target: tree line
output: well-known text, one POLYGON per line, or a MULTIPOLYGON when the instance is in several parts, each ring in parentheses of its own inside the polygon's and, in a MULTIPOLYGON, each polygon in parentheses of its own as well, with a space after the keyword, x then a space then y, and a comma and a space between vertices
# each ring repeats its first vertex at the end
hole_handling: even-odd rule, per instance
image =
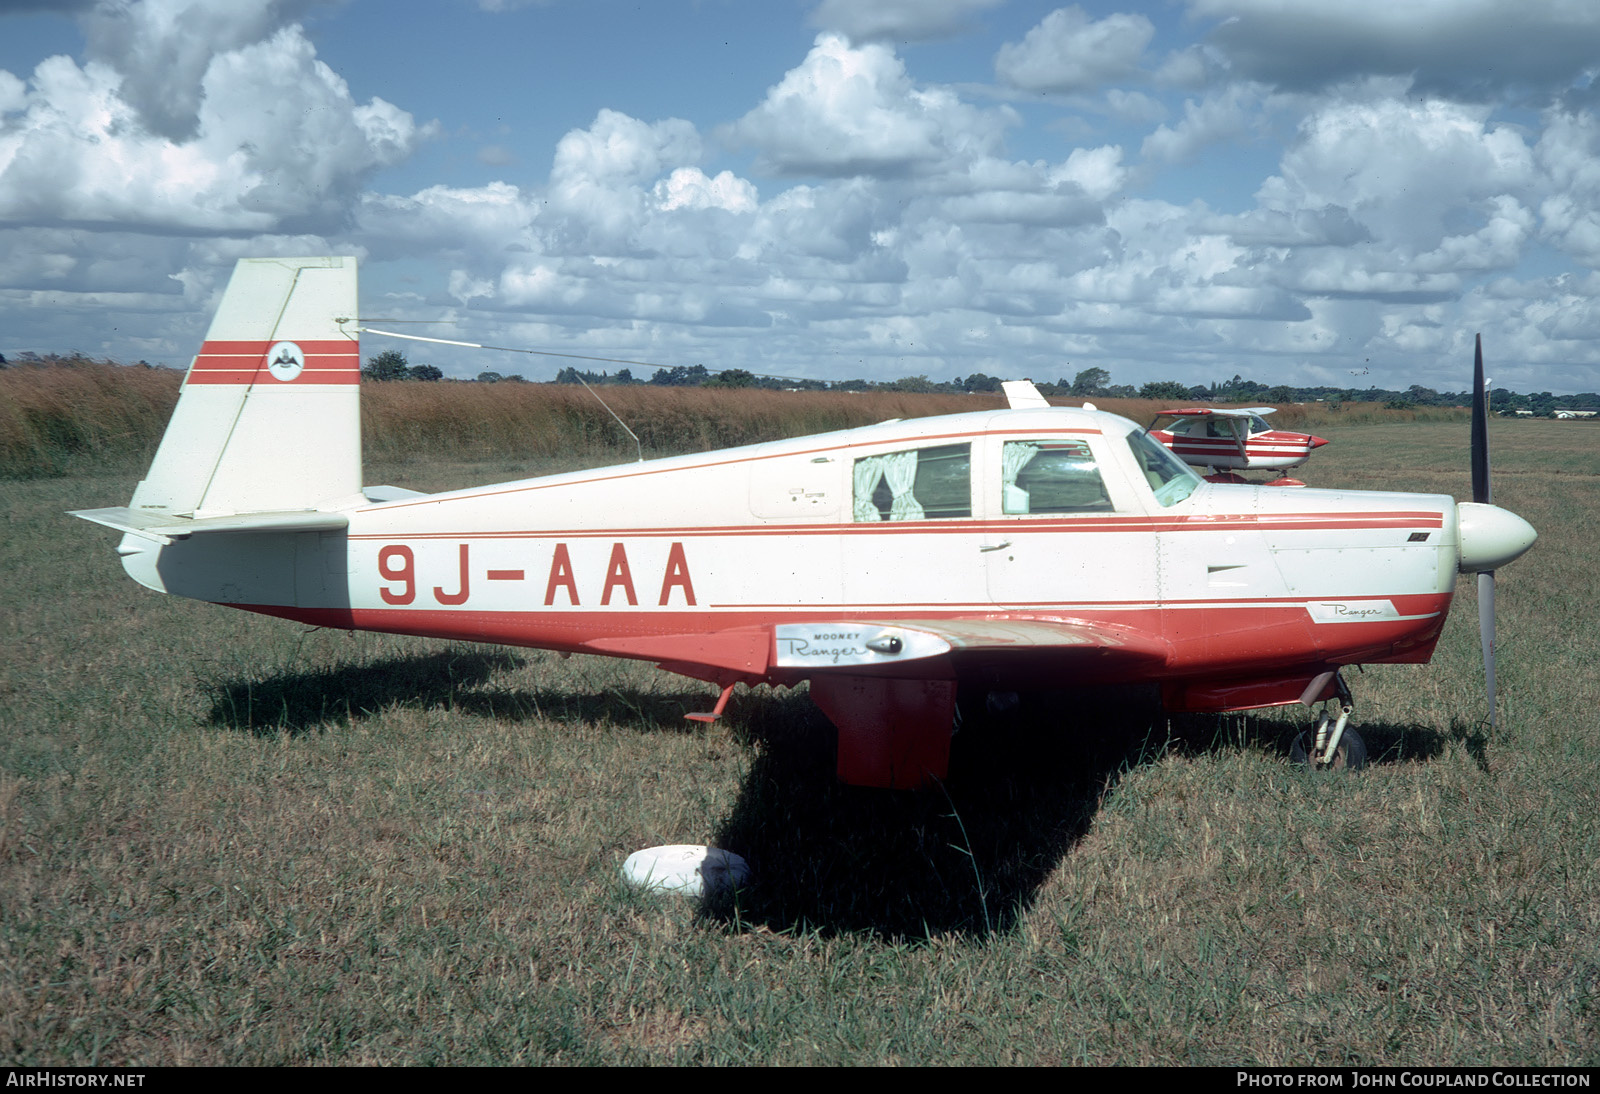
MULTIPOLYGON (((1035 386, 1046 396, 1093 398, 1137 398, 1178 403, 1324 403, 1336 407, 1345 402, 1381 403, 1390 409, 1468 406, 1471 402, 1471 391, 1440 391, 1414 384, 1404 390, 1367 387, 1269 385, 1234 375, 1231 380, 1192 385, 1170 380, 1148 382, 1138 386, 1112 384, 1109 371, 1093 366, 1076 372, 1071 380, 1035 381, 1035 386)), ((658 368, 648 380, 637 378, 628 367, 614 373, 562 368, 551 383, 599 386, 653 385, 667 387, 760 388, 772 390, 1000 394, 1002 378, 977 373, 940 382, 923 375, 874 382, 859 378, 828 381, 759 375, 738 367, 713 371, 701 365, 658 368)), ((1521 412, 1550 417, 1560 408, 1600 408, 1600 394, 1590 392, 1560 396, 1547 392, 1521 394, 1505 389, 1490 389, 1491 410, 1504 414, 1521 412)), ((411 380, 434 381, 443 379, 442 371, 431 365, 410 365, 402 352, 389 350, 370 358, 362 376, 379 381, 411 380)), ((522 375, 483 371, 475 382, 527 382, 522 375)))

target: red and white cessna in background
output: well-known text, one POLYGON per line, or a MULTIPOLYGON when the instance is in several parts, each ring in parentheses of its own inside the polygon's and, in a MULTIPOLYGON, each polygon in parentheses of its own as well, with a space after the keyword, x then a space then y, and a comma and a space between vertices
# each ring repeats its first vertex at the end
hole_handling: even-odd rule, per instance
MULTIPOLYGON (((1177 419, 1161 430, 1152 429, 1150 435, 1190 465, 1213 470, 1212 482, 1244 482, 1241 478, 1227 473, 1240 470, 1285 470, 1301 466, 1308 460, 1312 451, 1330 442, 1314 435, 1272 429, 1262 416, 1277 412, 1273 407, 1229 408, 1189 407, 1159 411, 1155 420, 1170 417, 1177 419)), ((1302 486, 1297 480, 1284 478, 1270 484, 1302 486)))
POLYGON ((1271 489, 1206 483, 1134 423, 1107 413, 1049 406, 1026 381, 1006 385, 1011 406, 435 494, 363 485, 360 459, 356 271, 350 257, 240 261, 151 468, 128 506, 76 514, 125 533, 117 549, 127 573, 149 588, 306 623, 636 658, 722 687, 719 714, 735 684, 810 685, 811 696, 839 729, 838 774, 848 783, 905 788, 945 774, 958 686, 1003 690, 1113 683, 1157 683, 1170 710, 1215 711, 1334 699, 1309 747, 1315 761, 1332 763, 1357 747, 1342 730, 1351 706, 1338 670, 1352 663, 1428 661, 1450 605, 1458 572, 1490 571, 1527 551, 1536 532, 1511 512, 1438 495, 1271 489))

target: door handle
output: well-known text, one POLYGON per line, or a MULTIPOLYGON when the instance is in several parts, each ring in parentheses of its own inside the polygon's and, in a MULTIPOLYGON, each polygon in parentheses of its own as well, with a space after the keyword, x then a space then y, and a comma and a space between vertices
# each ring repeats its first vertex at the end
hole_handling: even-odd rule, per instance
POLYGON ((979 548, 980 552, 991 552, 1005 549, 1011 546, 1011 541, 1006 541, 1001 543, 992 545, 981 545, 979 548))

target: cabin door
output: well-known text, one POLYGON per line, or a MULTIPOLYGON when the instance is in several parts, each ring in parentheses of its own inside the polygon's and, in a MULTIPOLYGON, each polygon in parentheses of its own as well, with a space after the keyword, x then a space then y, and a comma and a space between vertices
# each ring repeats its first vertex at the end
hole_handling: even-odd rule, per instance
POLYGON ((1157 591, 1155 544, 1125 483, 1102 469, 1102 454, 1087 437, 1043 434, 1037 437, 990 437, 991 451, 985 470, 986 535, 981 546, 990 601, 1004 609, 1079 615, 1129 611, 1134 605, 1153 605, 1157 591))

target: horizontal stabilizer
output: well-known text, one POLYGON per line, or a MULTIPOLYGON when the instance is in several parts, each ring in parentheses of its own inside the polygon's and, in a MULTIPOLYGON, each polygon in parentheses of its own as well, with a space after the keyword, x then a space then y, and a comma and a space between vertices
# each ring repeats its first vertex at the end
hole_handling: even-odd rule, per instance
POLYGON ((176 518, 168 513, 153 513, 125 507, 70 511, 74 516, 165 545, 179 538, 199 533, 334 531, 348 528, 348 515, 343 512, 326 512, 310 510, 247 513, 198 519, 176 518))
POLYGON ((375 503, 382 503, 426 496, 426 492, 388 485, 364 486, 361 491, 367 501, 375 503))

